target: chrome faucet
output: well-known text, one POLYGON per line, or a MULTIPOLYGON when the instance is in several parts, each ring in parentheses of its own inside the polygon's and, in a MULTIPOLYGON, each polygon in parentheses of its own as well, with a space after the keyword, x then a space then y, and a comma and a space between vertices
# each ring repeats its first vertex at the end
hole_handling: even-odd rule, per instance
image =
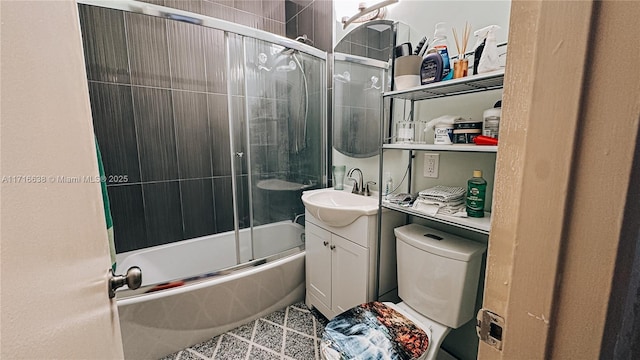
POLYGON ((361 195, 364 194, 363 183, 363 176, 362 171, 358 168, 352 168, 348 171, 347 175, 347 179, 352 180, 354 184, 352 192, 353 193, 361 195), (355 178, 353 178, 353 173, 357 171, 359 174, 359 178, 357 182, 355 178))

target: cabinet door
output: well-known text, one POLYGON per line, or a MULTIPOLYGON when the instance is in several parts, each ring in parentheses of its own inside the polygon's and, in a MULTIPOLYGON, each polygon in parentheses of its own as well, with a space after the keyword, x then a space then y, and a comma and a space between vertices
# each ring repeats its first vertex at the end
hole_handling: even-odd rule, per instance
POLYGON ((324 304, 327 309, 331 309, 331 252, 330 247, 331 237, 331 233, 316 226, 306 221, 305 229, 306 243, 305 247, 306 255, 305 263, 306 267, 307 291, 309 291, 320 301, 324 304))
POLYGON ((357 305, 367 302, 368 276, 369 271, 368 266, 368 249, 336 235, 332 235, 333 253, 333 258, 332 281, 333 285, 332 310, 337 314, 357 305))

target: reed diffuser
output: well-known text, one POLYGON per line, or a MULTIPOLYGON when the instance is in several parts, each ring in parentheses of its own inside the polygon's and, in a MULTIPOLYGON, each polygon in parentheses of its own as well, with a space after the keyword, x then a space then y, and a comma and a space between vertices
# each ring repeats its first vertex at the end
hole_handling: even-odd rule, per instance
POLYGON ((466 59, 465 55, 471 29, 471 27, 466 21, 463 34, 461 41, 459 41, 459 38, 455 28, 451 28, 453 33, 456 46, 458 53, 458 59, 454 61, 454 78, 461 78, 467 76, 468 72, 468 59, 466 59))

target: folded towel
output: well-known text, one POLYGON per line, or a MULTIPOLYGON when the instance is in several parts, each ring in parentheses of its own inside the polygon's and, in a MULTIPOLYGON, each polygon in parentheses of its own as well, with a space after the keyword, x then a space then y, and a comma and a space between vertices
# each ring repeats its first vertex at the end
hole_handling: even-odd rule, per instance
POLYGON ((423 190, 419 192, 419 197, 444 202, 458 201, 458 200, 464 199, 466 192, 465 188, 440 185, 436 186, 428 189, 423 190))
POLYGON ((458 202, 454 204, 448 204, 444 202, 435 201, 422 198, 417 198, 413 204, 412 208, 415 210, 431 216, 440 215, 444 215, 460 217, 466 217, 466 205, 462 202, 458 202))

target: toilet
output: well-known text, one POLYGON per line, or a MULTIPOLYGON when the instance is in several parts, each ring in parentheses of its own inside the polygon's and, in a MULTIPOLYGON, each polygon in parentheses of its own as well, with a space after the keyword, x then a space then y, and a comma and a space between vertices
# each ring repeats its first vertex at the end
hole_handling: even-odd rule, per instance
POLYGON ((397 248, 398 292, 402 302, 395 304, 387 302, 371 302, 354 307, 338 315, 326 325, 320 348, 322 357, 327 360, 340 359, 411 359, 432 360, 437 358, 441 344, 450 330, 460 327, 474 317, 476 296, 483 254, 487 246, 450 234, 416 224, 410 224, 394 229, 397 248))

